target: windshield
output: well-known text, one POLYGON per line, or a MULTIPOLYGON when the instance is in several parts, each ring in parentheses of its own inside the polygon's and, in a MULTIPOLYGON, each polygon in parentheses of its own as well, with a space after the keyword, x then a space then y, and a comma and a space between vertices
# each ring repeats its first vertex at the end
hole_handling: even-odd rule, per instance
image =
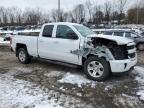
POLYGON ((82 36, 87 37, 88 35, 92 35, 95 34, 92 30, 84 26, 80 25, 74 25, 74 26, 77 30, 82 36))

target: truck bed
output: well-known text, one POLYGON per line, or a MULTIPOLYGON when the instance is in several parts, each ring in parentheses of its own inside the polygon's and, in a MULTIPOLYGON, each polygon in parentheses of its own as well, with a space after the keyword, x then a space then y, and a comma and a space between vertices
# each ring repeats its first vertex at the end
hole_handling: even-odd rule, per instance
POLYGON ((27 45, 27 48, 29 55, 37 57, 38 55, 38 50, 37 52, 38 47, 37 49, 38 45, 38 36, 33 36, 29 35, 31 36, 27 35, 15 35, 12 40, 12 42, 13 40, 12 45, 15 49, 17 44, 22 44, 27 45))

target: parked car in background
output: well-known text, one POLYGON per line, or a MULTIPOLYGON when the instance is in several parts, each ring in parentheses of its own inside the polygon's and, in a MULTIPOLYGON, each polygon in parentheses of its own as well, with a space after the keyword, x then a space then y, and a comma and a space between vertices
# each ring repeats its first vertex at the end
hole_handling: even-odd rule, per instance
POLYGON ((20 26, 16 27, 15 26, 15 31, 19 31, 24 30, 27 28, 20 26))
POLYGON ((102 34, 107 30, 105 29, 93 29, 91 30, 97 34, 102 34))
POLYGON ((144 33, 143 31, 140 35, 143 37, 144 37, 144 33))
POLYGON ((13 35, 13 31, 0 31, 0 37, 2 37, 4 41, 10 41, 10 37, 13 35))
POLYGON ((101 29, 93 29, 91 30, 97 34, 102 34, 106 32, 106 31, 117 30, 122 30, 131 31, 131 29, 118 29, 114 28, 108 29, 105 28, 101 29))
POLYGON ((137 49, 141 51, 143 51, 144 49, 144 37, 143 37, 140 35, 134 32, 125 30, 108 30, 110 31, 105 31, 104 34, 107 35, 118 36, 128 38, 134 40, 134 41, 136 44, 137 49))
POLYGON ((122 73, 128 71, 134 67, 136 65, 137 61, 137 55, 136 51, 135 44, 132 40, 126 38, 118 37, 114 37, 101 34, 102 35, 97 35, 90 29, 80 24, 63 22, 64 23, 52 23, 44 24, 38 36, 38 32, 36 33, 20 32, 12 38, 11 45, 12 48, 21 63, 25 64, 30 63, 32 57, 36 57, 40 59, 42 59, 62 62, 69 63, 75 65, 81 66, 83 67, 86 74, 90 79, 99 81, 104 80, 109 76, 111 72, 114 73, 122 73))
POLYGON ((5 34, 4 39, 4 41, 10 41, 11 37, 12 37, 13 33, 9 33, 11 34, 5 34))

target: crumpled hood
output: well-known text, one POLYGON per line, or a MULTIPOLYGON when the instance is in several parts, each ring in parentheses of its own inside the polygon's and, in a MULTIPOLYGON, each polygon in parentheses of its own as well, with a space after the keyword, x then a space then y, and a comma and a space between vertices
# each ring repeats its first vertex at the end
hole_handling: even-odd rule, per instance
POLYGON ((118 45, 122 45, 134 42, 132 39, 130 39, 118 36, 105 35, 101 34, 98 35, 94 34, 96 35, 91 35, 87 36, 87 38, 96 37, 110 40, 115 41, 118 45))

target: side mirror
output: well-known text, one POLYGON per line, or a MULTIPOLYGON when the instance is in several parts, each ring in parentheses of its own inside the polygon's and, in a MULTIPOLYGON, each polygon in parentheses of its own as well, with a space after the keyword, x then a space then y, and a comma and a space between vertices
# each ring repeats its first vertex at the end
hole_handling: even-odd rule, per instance
POLYGON ((68 39, 77 40, 78 38, 78 37, 75 33, 69 32, 71 33, 67 33, 68 39))

